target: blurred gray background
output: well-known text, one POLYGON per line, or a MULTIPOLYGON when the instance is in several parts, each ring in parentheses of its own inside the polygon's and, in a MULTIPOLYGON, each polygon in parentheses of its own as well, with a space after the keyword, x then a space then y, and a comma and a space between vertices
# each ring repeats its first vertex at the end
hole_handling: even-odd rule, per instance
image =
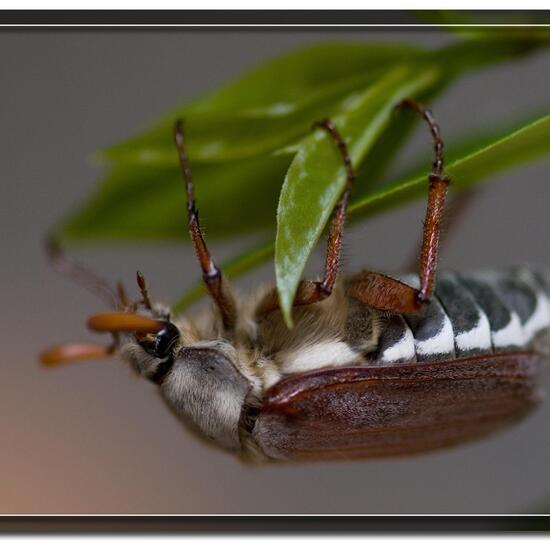
MULTIPOLYGON (((89 194, 101 172, 87 161, 91 152, 140 130, 157 115, 280 52, 320 40, 339 38, 412 42, 435 47, 453 39, 441 32, 366 31, 358 32, 200 31, 170 32, 4 32, 0 34, 1 230, 0 294, 3 318, 0 378, 0 513, 510 513, 534 510, 550 496, 550 434, 547 404, 521 424, 483 441, 421 457, 382 461, 251 468, 239 464, 234 458, 201 445, 168 412, 152 385, 135 377, 118 361, 79 364, 48 372, 38 367, 36 356, 41 349, 57 342, 86 339, 85 316, 102 308, 98 301, 51 271, 44 258, 41 239, 52 224, 89 194)), ((479 267, 524 262, 543 263, 549 261, 548 228, 550 162, 546 160, 494 177, 446 248, 441 264, 455 268, 479 267)), ((525 59, 466 76, 433 106, 446 136, 487 129, 506 120, 519 120, 548 106, 550 85, 550 50, 525 59)), ((136 267, 146 272, 154 296, 171 302, 196 279, 197 272, 190 249, 184 246, 136 246, 80 249, 78 255, 108 277, 132 281, 136 267)), ((349 270, 369 265, 398 270, 417 245, 424 205, 420 202, 353 228, 347 235, 346 263, 349 270)), ((422 126, 400 160, 411 159, 429 145, 422 126)), ((272 274, 271 264, 241 282, 243 289, 272 274)), ((219 243, 214 248, 218 259, 230 257, 237 247, 219 243)))

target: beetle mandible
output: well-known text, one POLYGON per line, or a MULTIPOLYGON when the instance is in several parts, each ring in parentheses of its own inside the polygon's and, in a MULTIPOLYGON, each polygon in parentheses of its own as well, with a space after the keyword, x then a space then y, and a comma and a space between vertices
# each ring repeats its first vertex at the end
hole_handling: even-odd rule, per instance
POLYGON ((324 276, 320 281, 304 280, 299 284, 294 304, 294 327, 288 330, 280 313, 276 288, 266 286, 249 296, 238 300, 211 255, 201 229, 181 120, 176 123, 174 136, 186 190, 189 230, 206 287, 215 307, 196 316, 173 318, 169 308, 151 301, 143 275, 136 273, 141 299, 131 302, 121 284, 115 291, 103 280, 66 257, 54 241, 49 246, 53 267, 99 293, 116 310, 89 317, 89 329, 114 335, 112 345, 72 344, 52 348, 41 355, 42 364, 53 365, 69 361, 119 355, 141 375, 157 385, 163 398, 178 417, 208 440, 248 461, 313 460, 382 457, 424 452, 483 436, 525 415, 541 399, 536 379, 545 355, 541 351, 550 331, 549 274, 525 266, 496 272, 452 273, 436 273, 441 221, 450 180, 444 173, 443 141, 433 115, 423 104, 407 99, 398 106, 420 113, 432 132, 435 154, 429 185, 418 275, 393 276, 367 271, 351 276, 338 276, 344 224, 355 175, 345 141, 329 118, 314 123, 314 131, 326 131, 340 151, 348 179, 330 224, 324 276))

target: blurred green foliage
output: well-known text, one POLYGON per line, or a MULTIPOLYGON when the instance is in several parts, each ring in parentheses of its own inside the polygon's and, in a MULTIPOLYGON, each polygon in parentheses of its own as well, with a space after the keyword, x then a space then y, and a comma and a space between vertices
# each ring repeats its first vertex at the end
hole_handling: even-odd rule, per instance
MULTIPOLYGON (((396 182, 384 181, 387 169, 419 118, 396 112, 395 105, 407 97, 431 102, 468 71, 519 58, 547 45, 545 33, 466 33, 466 37, 440 49, 428 50, 405 44, 353 43, 325 43, 282 55, 213 92, 169 112, 146 131, 99 153, 98 158, 107 165, 107 175, 83 206, 60 223, 56 234, 65 241, 187 240, 184 193, 172 136, 173 121, 181 116, 186 120, 188 147, 196 189, 197 202, 207 226, 209 239, 256 233, 267 242, 243 254, 224 267, 228 276, 237 276, 274 257, 277 282, 282 307, 288 323, 294 294, 308 259, 324 229, 345 184, 345 171, 335 145, 322 130, 311 132, 311 123, 330 116, 348 144, 352 160, 360 175, 349 212, 352 220, 362 219, 425 193, 426 173, 415 171, 396 182)), ((550 152, 550 119, 545 112, 541 117, 483 138, 471 137, 450 150, 447 168, 457 188, 475 184, 495 172, 550 152)), ((179 310, 200 295, 200 287, 192 288, 175 306, 179 310)))

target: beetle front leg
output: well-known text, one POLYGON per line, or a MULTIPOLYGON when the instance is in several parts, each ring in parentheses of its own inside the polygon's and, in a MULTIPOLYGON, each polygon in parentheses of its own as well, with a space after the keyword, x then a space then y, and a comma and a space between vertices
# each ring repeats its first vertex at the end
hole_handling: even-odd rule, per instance
POLYGON ((236 320, 236 306, 235 299, 221 271, 214 261, 206 244, 199 222, 199 216, 194 197, 194 186, 185 145, 183 121, 179 120, 175 123, 174 136, 181 168, 186 188, 189 232, 202 273, 203 280, 208 292, 216 305, 221 316, 224 327, 230 329, 234 327, 236 320))
POLYGON ((121 305, 117 297, 117 293, 106 280, 96 274, 88 268, 81 265, 67 256, 58 240, 53 237, 48 237, 46 244, 46 248, 48 259, 54 270, 59 273, 71 279, 80 286, 87 289, 91 292, 96 295, 106 304, 110 307, 119 308, 121 305))

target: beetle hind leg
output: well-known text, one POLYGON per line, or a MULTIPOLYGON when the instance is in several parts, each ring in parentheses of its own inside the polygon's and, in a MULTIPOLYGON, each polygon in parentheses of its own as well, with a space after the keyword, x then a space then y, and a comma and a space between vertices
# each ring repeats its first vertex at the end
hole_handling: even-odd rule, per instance
POLYGON ((417 295, 417 302, 421 304, 429 303, 434 289, 442 221, 446 198, 450 179, 444 175, 444 147, 439 126, 436 122, 431 111, 422 104, 410 99, 402 102, 398 107, 411 109, 420 115, 427 123, 433 138, 434 150, 434 158, 432 166, 432 172, 429 177, 429 187, 428 200, 423 230, 419 271, 420 285, 417 295))
POLYGON ((428 125, 433 139, 435 155, 429 180, 429 190, 427 207, 423 230, 420 258, 419 274, 420 284, 418 290, 391 277, 377 273, 365 272, 352 280, 348 288, 348 294, 356 298, 367 305, 383 311, 391 311, 397 313, 412 313, 419 310, 429 303, 432 297, 434 289, 441 230, 441 223, 450 179, 443 174, 444 161, 443 142, 439 127, 430 110, 420 103, 409 99, 399 104, 398 108, 409 108, 421 115, 428 125))

